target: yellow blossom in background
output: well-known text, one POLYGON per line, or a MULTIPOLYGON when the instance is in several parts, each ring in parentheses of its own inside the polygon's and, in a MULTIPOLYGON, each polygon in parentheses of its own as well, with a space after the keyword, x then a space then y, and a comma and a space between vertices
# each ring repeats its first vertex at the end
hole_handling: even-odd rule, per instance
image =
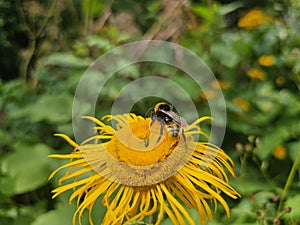
POLYGON ((254 8, 249 11, 242 17, 238 20, 238 27, 243 28, 252 29, 266 22, 267 18, 265 14, 264 14, 260 8, 254 8))
POLYGON ((275 80, 276 85, 280 86, 284 84, 285 82, 285 78, 282 76, 277 76, 275 80))
POLYGON ((276 157, 278 159, 282 160, 286 158, 287 152, 286 148, 282 145, 280 145, 282 144, 278 145, 274 148, 272 153, 274 157, 276 157))
POLYGON ((68 169, 58 182, 60 186, 53 191, 55 197, 68 190, 72 190, 70 201, 77 199, 77 208, 73 217, 73 225, 78 219, 81 224, 81 217, 86 209, 89 213, 90 224, 93 224, 92 213, 94 204, 101 196, 101 203, 107 210, 101 225, 110 225, 133 224, 137 221, 143 221, 151 217, 154 224, 158 225, 163 219, 165 214, 170 218, 173 224, 181 225, 190 224, 194 225, 199 223, 193 219, 185 207, 194 208, 198 211, 201 223, 206 224, 207 217, 212 220, 212 213, 210 205, 215 205, 214 210, 216 210, 218 202, 224 207, 226 214, 230 215, 229 207, 222 196, 226 195, 235 199, 240 195, 229 185, 226 170, 233 176, 232 162, 225 152, 216 146, 207 142, 198 142, 195 135, 208 136, 200 129, 199 124, 210 117, 201 117, 185 128, 185 141, 179 136, 175 137, 165 132, 160 142, 156 143, 161 124, 158 120, 150 127, 151 118, 144 118, 131 114, 107 116, 100 120, 90 117, 84 117, 98 124, 95 128, 97 134, 80 144, 76 143, 67 136, 62 134, 57 135, 65 139, 74 149, 72 153, 64 155, 56 154, 49 156, 55 158, 67 159, 71 161, 57 169, 51 174, 50 178, 63 169, 68 169), (116 127, 106 125, 105 121, 116 121, 116 127), (145 140, 150 140, 149 144, 145 146, 145 140), (68 180, 66 184, 61 183, 68 180))
POLYGON ((256 68, 251 68, 251 69, 247 71, 247 75, 251 78, 253 79, 264 80, 266 79, 266 73, 260 69, 256 68))
POLYGON ((205 100, 215 98, 218 94, 219 89, 226 89, 230 87, 230 83, 226 81, 218 80, 213 80, 215 81, 211 82, 211 89, 206 90, 200 93, 200 97, 205 100))
POLYGON ((275 58, 271 55, 263 55, 259 57, 258 62, 261 65, 266 67, 270 67, 270 66, 274 65, 275 61, 275 58))
POLYGON ((200 97, 205 100, 215 98, 217 95, 217 91, 212 89, 210 90, 206 90, 205 92, 201 92, 200 97))
POLYGON ((227 81, 218 80, 214 80, 211 85, 213 88, 218 89, 220 87, 222 89, 226 89, 230 87, 230 83, 227 81))
POLYGON ((241 98, 237 97, 239 98, 235 98, 232 100, 234 104, 240 108, 245 111, 248 111, 251 107, 250 102, 243 98, 241 98))

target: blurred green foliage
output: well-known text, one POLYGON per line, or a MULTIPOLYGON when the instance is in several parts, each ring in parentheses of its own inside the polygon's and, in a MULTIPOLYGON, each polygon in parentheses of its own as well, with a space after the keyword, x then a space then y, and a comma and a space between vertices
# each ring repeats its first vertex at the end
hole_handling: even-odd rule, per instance
MULTIPOLYGON (((241 194, 241 200, 228 200, 232 210, 232 216, 227 219, 219 208, 209 225, 222 224, 251 225, 258 224, 300 224, 299 165, 296 164, 299 157, 300 117, 300 3, 295 0, 276 1, 254 2, 249 6, 243 1, 228 3, 214 1, 192 2, 177 5, 177 10, 169 12, 174 1, 161 1, 147 0, 142 3, 129 1, 101 1, 95 0, 79 1, 75 0, 55 1, 38 0, 28 1, 17 1, 0 0, 0 40, 1 54, 0 107, 0 220, 2 225, 30 224, 34 225, 61 224, 71 224, 71 218, 76 204, 68 205, 68 192, 54 200, 51 199, 51 189, 57 185, 57 180, 47 181, 50 172, 62 164, 62 160, 48 159, 47 155, 54 152, 65 153, 72 150, 62 141, 52 135, 59 132, 72 136, 72 112, 73 96, 78 82, 86 68, 99 56, 117 46, 134 40, 155 39, 174 41, 195 52, 209 65, 219 82, 210 84, 211 90, 205 97, 193 81, 177 70, 165 65, 145 63, 127 68, 121 71, 109 81, 109 89, 104 90, 102 101, 97 106, 96 113, 100 116, 109 113, 112 102, 124 86, 137 78, 156 75, 168 78, 176 82, 187 91, 199 110, 199 115, 209 115, 209 108, 206 99, 214 97, 217 84, 221 86, 226 102, 228 117, 228 125, 223 148, 235 161, 237 177, 230 180, 232 184, 241 194), (293 164, 296 174, 292 173, 293 164)), ((136 104, 134 111, 143 115, 158 99, 150 98, 136 104)), ((96 221, 100 222, 105 209, 99 204, 94 211, 96 221)), ((198 220, 195 212, 190 209, 191 215, 198 220)), ((167 217, 162 224, 171 224, 167 217)))

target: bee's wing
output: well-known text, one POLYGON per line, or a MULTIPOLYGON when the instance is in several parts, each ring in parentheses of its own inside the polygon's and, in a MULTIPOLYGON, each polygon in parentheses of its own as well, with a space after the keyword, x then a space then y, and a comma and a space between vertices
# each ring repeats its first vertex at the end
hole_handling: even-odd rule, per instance
POLYGON ((180 117, 181 125, 182 126, 184 127, 188 125, 187 121, 183 118, 184 117, 178 116, 180 117))
POLYGON ((174 122, 181 126, 183 126, 183 127, 188 125, 186 121, 183 117, 180 116, 176 113, 172 111, 170 111, 160 110, 164 113, 173 119, 174 122))

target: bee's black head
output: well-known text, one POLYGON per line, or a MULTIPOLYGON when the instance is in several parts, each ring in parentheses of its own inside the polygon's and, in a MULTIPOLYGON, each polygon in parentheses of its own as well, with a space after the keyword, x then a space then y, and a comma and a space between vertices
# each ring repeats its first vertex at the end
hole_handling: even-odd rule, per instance
POLYGON ((171 105, 167 104, 161 104, 158 108, 158 110, 171 111, 172 108, 171 105))
POLYGON ((153 109, 152 114, 156 116, 156 119, 163 121, 164 123, 168 123, 173 121, 172 117, 167 114, 166 112, 168 112, 172 111, 172 105, 162 102, 158 103, 153 107, 153 109))
POLYGON ((164 102, 159 102, 161 103, 158 103, 154 106, 153 111, 156 113, 160 111, 161 110, 167 111, 167 112, 172 110, 173 107, 171 107, 173 106, 164 102))

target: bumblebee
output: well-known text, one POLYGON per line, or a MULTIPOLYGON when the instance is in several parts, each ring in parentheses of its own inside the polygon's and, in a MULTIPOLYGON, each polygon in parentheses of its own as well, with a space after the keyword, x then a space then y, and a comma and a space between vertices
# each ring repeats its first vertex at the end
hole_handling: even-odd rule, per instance
POLYGON ((160 141, 163 135, 164 129, 165 128, 168 133, 175 137, 176 137, 181 134, 182 134, 185 142, 186 140, 184 133, 184 127, 188 125, 185 119, 177 114, 177 113, 173 111, 173 105, 168 104, 164 102, 160 102, 155 105, 152 110, 152 116, 151 114, 152 120, 150 126, 156 121, 161 122, 160 133, 158 140, 156 141, 156 145, 160 141))

